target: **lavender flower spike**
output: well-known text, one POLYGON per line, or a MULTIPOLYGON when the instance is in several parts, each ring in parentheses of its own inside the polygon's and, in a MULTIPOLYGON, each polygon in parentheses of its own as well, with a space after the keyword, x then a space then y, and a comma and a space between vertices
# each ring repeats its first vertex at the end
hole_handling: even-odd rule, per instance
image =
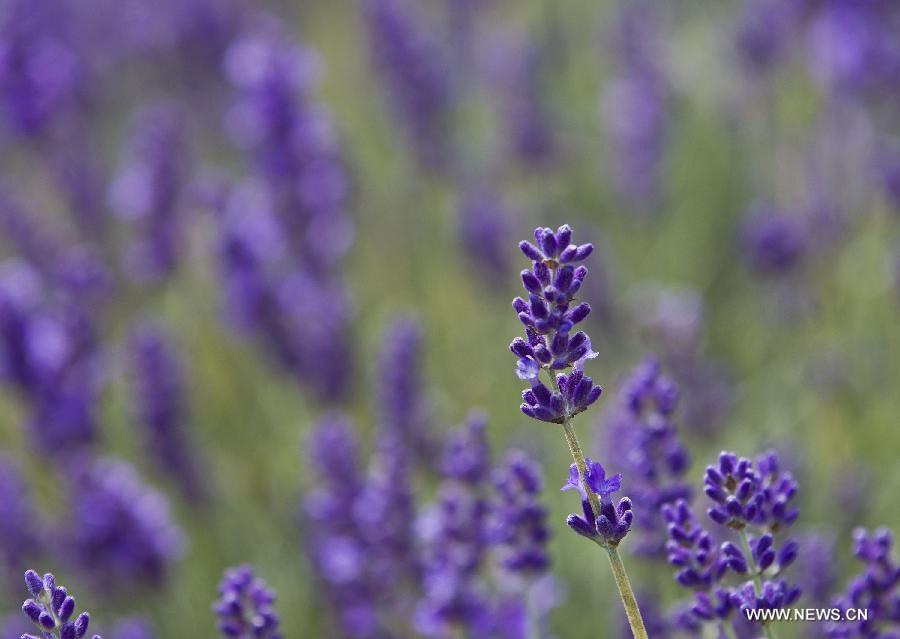
POLYGON ((275 600, 275 594, 261 578, 255 577, 253 569, 249 564, 226 570, 219 586, 220 598, 214 603, 213 608, 219 618, 218 627, 222 636, 227 638, 250 639, 282 639, 278 628, 280 620, 273 607, 275 600))
POLYGON ((517 337, 510 345, 510 351, 517 357, 516 374, 531 385, 523 393, 522 413, 539 421, 561 424, 574 462, 570 477, 570 485, 581 493, 585 518, 570 517, 568 523, 580 534, 593 540, 606 549, 617 586, 625 608, 629 624, 636 639, 648 637, 629 579, 616 547, 630 529, 632 521, 631 502, 626 497, 615 507, 603 498, 618 489, 615 478, 607 481, 601 466, 585 459, 571 419, 596 402, 602 391, 584 371, 585 363, 598 355, 591 349, 591 340, 583 330, 572 333, 575 326, 587 317, 591 309, 586 302, 576 303, 576 297, 588 273, 586 266, 574 264, 584 261, 593 251, 593 244, 572 244, 572 228, 564 224, 555 230, 539 227, 534 232, 535 244, 524 240, 518 247, 532 263, 531 269, 522 270, 521 277, 529 301, 517 296, 512 304, 525 328, 525 338, 517 337), (546 387, 539 377, 545 372, 553 389, 546 387))
MULTIPOLYGON (((90 621, 90 614, 83 612, 73 619, 76 602, 64 587, 56 585, 55 577, 49 572, 42 577, 34 570, 27 570, 24 575, 26 587, 32 597, 24 601, 22 611, 35 625, 39 630, 39 635, 23 634, 20 639, 81 639, 86 636, 90 621)), ((94 635, 92 639, 101 639, 99 635, 94 635)))

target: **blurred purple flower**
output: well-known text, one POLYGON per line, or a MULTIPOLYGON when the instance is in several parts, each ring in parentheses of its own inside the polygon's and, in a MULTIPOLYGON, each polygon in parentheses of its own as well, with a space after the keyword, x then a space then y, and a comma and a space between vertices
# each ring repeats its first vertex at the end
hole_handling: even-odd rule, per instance
POLYGON ((144 440, 158 467, 166 473, 171 474, 180 490, 193 502, 202 499, 205 489, 187 431, 189 422, 183 366, 167 333, 161 325, 146 322, 134 326, 129 341, 129 359, 132 396, 137 418, 144 431, 144 440))
POLYGON ((638 554, 661 556, 666 536, 665 526, 660 514, 663 506, 681 499, 689 500, 693 491, 683 478, 690 465, 690 458, 678 435, 673 417, 680 400, 679 387, 662 372, 659 362, 653 357, 647 357, 622 384, 617 403, 606 418, 605 442, 623 453, 623 469, 627 478, 626 490, 641 507, 635 514, 639 540, 632 546, 638 554))
POLYGON ((435 31, 426 21, 420 4, 401 0, 364 0, 363 11, 373 59, 384 81, 386 90, 398 122, 406 131, 417 161, 427 169, 438 170, 445 168, 450 159, 449 127, 454 97, 445 55, 433 35, 435 31))
POLYGON ((426 465, 436 457, 436 444, 429 430, 428 408, 424 379, 422 344, 422 330, 417 320, 409 316, 401 316, 394 320, 384 332, 378 364, 379 376, 377 393, 379 414, 379 427, 383 434, 396 440, 413 453, 416 461, 426 465))
POLYGON ((484 486, 490 467, 489 449, 485 437, 486 422, 479 416, 472 416, 467 423, 451 434, 442 464, 442 473, 446 478, 439 488, 437 499, 420 514, 417 526, 423 544, 422 593, 415 612, 416 630, 427 637, 444 637, 452 628, 471 629, 490 623, 491 609, 487 590, 480 573, 489 545, 489 519, 490 505, 484 486))
POLYGON ((623 5, 615 21, 614 46, 613 55, 616 61, 616 71, 604 90, 601 100, 603 117, 611 142, 611 160, 620 197, 631 205, 645 212, 654 212, 662 198, 663 163, 668 127, 668 82, 661 64, 663 57, 659 16, 653 4, 648 2, 631 2, 623 5))
POLYGON ((786 274, 797 268, 803 259, 807 241, 806 231, 800 219, 787 213, 778 210, 771 205, 763 202, 759 202, 752 205, 747 211, 741 232, 741 241, 751 268, 762 275, 775 276, 786 274))
POLYGON ((478 185, 470 184, 461 195, 459 216, 460 222, 460 235, 462 246, 468 257, 474 261, 474 271, 478 272, 489 285, 498 286, 509 273, 510 264, 506 248, 508 244, 510 224, 513 217, 498 191, 486 185, 478 185))
POLYGON ((276 595, 261 578, 256 577, 251 566, 245 565, 226 570, 219 585, 220 598, 214 603, 213 608, 219 618, 218 627, 221 635, 226 638, 249 639, 282 639, 278 628, 280 621, 279 615, 274 609, 276 595))
POLYGON ((824 630, 827 636, 837 639, 880 637, 889 638, 900 632, 900 593, 897 588, 900 583, 900 568, 893 554, 894 536, 888 528, 883 527, 871 532, 859 527, 853 533, 853 551, 856 558, 863 563, 863 571, 851 580, 844 593, 832 603, 844 613, 851 608, 868 610, 868 618, 835 622, 826 624, 824 630))
POLYGON ((164 582, 172 565, 182 554, 185 543, 184 535, 171 516, 166 496, 143 484, 134 468, 125 462, 112 459, 99 459, 77 468, 73 477, 67 481, 68 512, 64 522, 63 544, 72 560, 106 593, 112 589, 128 592, 145 586, 158 587, 164 582))
POLYGON ((492 478, 497 494, 491 513, 491 534, 492 542, 499 545, 502 568, 511 573, 529 579, 534 579, 547 572, 550 562, 547 545, 551 533, 546 525, 547 510, 538 499, 542 486, 540 466, 521 451, 512 451, 506 455, 502 465, 493 471, 492 478))
POLYGON ((86 71, 83 60, 70 32, 70 8, 64 0, 45 0, 39 3, 28 0, 11 0, 6 2, 0 20, 0 101, 10 128, 16 133, 31 138, 38 138, 45 135, 80 102, 86 71))
POLYGON ((139 280, 157 281, 170 275, 176 267, 183 242, 184 228, 184 192, 186 183, 190 180, 191 161, 189 155, 186 129, 183 113, 172 103, 157 103, 142 108, 133 118, 131 137, 126 144, 118 171, 111 183, 109 194, 110 207, 135 227, 136 238, 128 256, 128 268, 132 276, 139 280))

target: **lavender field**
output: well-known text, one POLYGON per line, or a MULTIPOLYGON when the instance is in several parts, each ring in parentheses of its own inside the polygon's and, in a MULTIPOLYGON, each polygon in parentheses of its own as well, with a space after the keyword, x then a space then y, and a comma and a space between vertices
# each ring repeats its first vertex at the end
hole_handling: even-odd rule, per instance
POLYGON ((0 639, 179 639, 193 637, 288 639, 900 638, 899 465, 900 361, 900 4, 892 0, 430 0, 250 1, 232 0, 0 0, 0 639))

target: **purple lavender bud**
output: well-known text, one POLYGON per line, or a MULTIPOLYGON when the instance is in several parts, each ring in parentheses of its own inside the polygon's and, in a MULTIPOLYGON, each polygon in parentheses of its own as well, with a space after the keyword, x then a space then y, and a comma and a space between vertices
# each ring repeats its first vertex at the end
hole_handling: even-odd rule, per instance
MULTIPOLYGON (((65 588, 56 587, 54 575, 47 573, 42 580, 34 570, 28 570, 25 574, 26 589, 38 599, 28 599, 23 603, 22 610, 41 632, 40 637, 67 639, 81 639, 87 631, 90 618, 88 613, 82 612, 74 623, 69 621, 76 605, 73 597, 67 596, 65 588)), ((32 638, 31 634, 24 634, 23 637, 32 638)), ((93 639, 100 639, 99 635, 95 635, 93 639)))
POLYGON ((26 584, 28 590, 34 597, 38 597, 44 589, 44 584, 42 579, 35 570, 31 570, 26 571, 24 576, 26 584))
POLYGON ((219 585, 219 598, 212 606, 219 619, 218 626, 221 634, 225 637, 272 639, 282 639, 278 628, 280 619, 274 608, 275 594, 262 579, 256 577, 251 566, 246 565, 226 570, 219 585))

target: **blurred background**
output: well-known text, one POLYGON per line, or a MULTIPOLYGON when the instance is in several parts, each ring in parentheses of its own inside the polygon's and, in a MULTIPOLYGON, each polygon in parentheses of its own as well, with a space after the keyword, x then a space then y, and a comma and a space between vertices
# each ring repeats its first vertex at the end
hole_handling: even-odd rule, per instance
MULTIPOLYGON (((561 492, 570 458, 558 427, 525 418, 508 342, 522 330, 510 305, 526 262, 515 248, 537 226, 573 225, 575 241, 595 243, 583 296, 594 308, 585 325, 599 354, 587 367, 605 394, 576 424, 586 449, 612 472, 627 472, 628 450, 607 429, 624 378, 651 353, 680 390, 674 424, 692 463, 685 477, 700 494, 702 470, 724 448, 752 457, 774 446, 800 483, 798 530, 824 543, 834 574, 822 589, 837 594, 853 570, 849 539, 854 526, 900 525, 896 504, 900 360, 900 137, 900 7, 889 1, 820 0, 517 2, 506 0, 355 0, 264 4, 226 0, 1 0, 0 5, 0 556, 0 613, 9 614, 5 638, 27 631, 19 619, 23 569, 53 570, 108 638, 212 636, 217 583, 225 567, 249 562, 277 593, 284 637, 419 636, 422 629, 407 619, 371 635, 347 619, 320 538, 334 538, 314 508, 330 485, 352 482, 342 463, 360 469, 362 489, 377 483, 381 434, 394 431, 417 453, 405 525, 413 532, 443 479, 435 448, 474 408, 481 411, 495 462, 513 447, 530 453, 543 467, 554 588, 548 626, 557 637, 620 637, 621 613, 605 559, 564 526, 577 500, 561 492), (349 437, 358 441, 357 460, 342 459, 349 437)), ((636 589, 662 610, 684 597, 664 562, 630 555, 627 539, 622 548, 636 589)), ((352 553, 336 551, 336 561, 356 584, 352 553)))

